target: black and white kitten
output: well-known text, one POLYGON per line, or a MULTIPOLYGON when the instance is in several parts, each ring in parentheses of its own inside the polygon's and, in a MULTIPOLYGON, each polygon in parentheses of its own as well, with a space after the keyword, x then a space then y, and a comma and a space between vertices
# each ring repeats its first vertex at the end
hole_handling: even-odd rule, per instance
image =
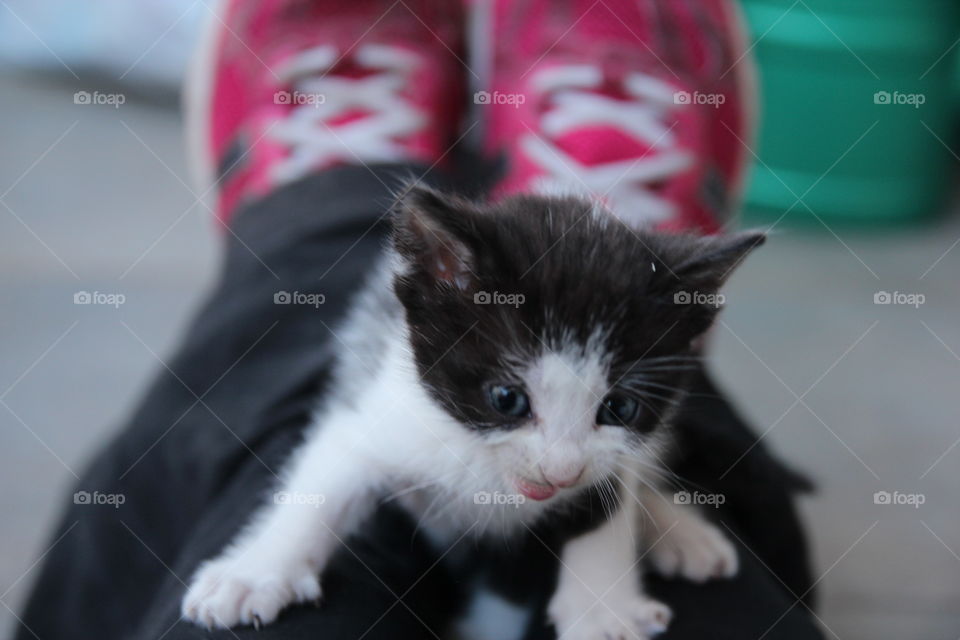
POLYGON ((718 307, 707 303, 742 257, 765 239, 760 233, 699 237, 633 231, 600 206, 582 199, 522 196, 483 206, 415 187, 399 201, 384 258, 343 324, 334 386, 286 466, 279 499, 264 505, 228 548, 199 568, 182 603, 185 618, 212 627, 270 623, 289 604, 320 599, 320 577, 330 556, 386 496, 396 496, 438 545, 450 544, 467 532, 481 540, 526 535, 533 527, 592 512, 588 525, 576 527, 557 550, 561 561, 546 615, 563 638, 649 637, 667 627, 670 609, 643 594, 637 557, 645 551, 657 569, 700 581, 736 573, 737 554, 723 535, 688 506, 675 504, 655 489, 671 439, 671 415, 683 394, 698 340, 711 325, 718 307))

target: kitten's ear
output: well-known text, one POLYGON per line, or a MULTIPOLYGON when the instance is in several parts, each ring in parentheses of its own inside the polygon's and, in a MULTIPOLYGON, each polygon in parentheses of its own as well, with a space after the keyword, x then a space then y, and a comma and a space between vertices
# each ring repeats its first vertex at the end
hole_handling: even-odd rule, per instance
POLYGON ((720 288, 729 276, 751 251, 765 242, 767 235, 763 232, 754 230, 728 235, 706 237, 699 239, 693 253, 672 270, 682 280, 685 286, 701 291, 715 291, 720 288))
POLYGON ((475 255, 469 246, 476 233, 473 223, 475 213, 471 205, 465 201, 445 195, 424 186, 415 185, 408 188, 400 197, 396 206, 393 221, 394 229, 393 242, 398 253, 419 268, 436 282, 445 283, 465 290, 474 276, 475 255))

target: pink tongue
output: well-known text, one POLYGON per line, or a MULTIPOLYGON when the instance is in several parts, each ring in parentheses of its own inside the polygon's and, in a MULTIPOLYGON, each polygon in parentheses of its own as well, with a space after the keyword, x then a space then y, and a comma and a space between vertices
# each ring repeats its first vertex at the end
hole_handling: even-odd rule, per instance
POLYGON ((518 490, 525 496, 531 499, 539 501, 545 500, 550 498, 558 491, 553 486, 530 482, 524 479, 520 479, 517 483, 518 490))

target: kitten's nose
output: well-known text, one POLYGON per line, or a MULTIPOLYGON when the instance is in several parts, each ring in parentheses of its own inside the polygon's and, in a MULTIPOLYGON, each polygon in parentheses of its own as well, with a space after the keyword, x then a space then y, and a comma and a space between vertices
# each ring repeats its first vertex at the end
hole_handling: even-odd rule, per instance
POLYGON ((586 466, 580 466, 578 467, 570 467, 559 469, 541 469, 544 478, 547 482, 556 487, 565 488, 572 486, 581 478, 586 466))

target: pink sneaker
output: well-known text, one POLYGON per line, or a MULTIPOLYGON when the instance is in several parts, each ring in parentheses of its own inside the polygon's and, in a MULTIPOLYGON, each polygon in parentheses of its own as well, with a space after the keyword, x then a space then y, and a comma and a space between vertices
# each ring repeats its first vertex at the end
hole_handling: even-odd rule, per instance
POLYGON ((222 0, 210 24, 188 80, 186 110, 193 168, 205 190, 217 189, 217 217, 225 223, 237 207, 310 173, 335 165, 404 162, 436 163, 442 158, 455 136, 461 109, 461 78, 462 19, 460 3, 417 0, 394 3, 383 0, 222 0))
POLYGON ((717 232, 739 203, 752 124, 755 82, 738 8, 732 0, 563 0, 495 1, 490 19, 495 40, 489 91, 478 93, 488 124, 484 150, 506 160, 506 174, 494 192, 499 196, 519 192, 579 192, 603 199, 616 215, 631 224, 678 231, 717 232))

